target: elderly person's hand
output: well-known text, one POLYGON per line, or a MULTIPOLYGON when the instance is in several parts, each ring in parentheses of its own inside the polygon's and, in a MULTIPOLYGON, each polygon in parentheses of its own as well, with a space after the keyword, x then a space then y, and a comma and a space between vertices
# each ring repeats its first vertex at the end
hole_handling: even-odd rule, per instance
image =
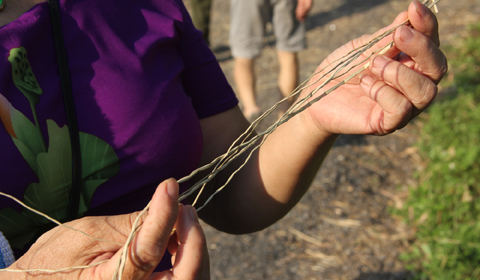
MULTIPOLYGON (((308 114, 301 114, 322 133, 332 134, 369 134, 382 135, 390 133, 403 127, 411 120, 430 105, 437 93, 437 85, 447 70, 447 62, 445 56, 439 49, 438 25, 434 14, 426 7, 417 1, 413 1, 406 12, 401 13, 396 19, 392 25, 379 31, 373 35, 366 35, 350 42, 333 52, 317 69, 321 69, 354 49, 370 41, 374 36, 378 35, 409 18, 411 25, 398 27, 393 34, 380 41, 374 48, 378 49, 386 45, 393 39, 394 47, 382 55, 374 56, 368 69, 363 72, 360 76, 351 80, 331 93, 308 109, 308 114)), ((347 77, 343 76, 327 85, 331 87, 347 77)), ((305 91, 303 95, 321 84, 324 79, 305 91)))
MULTIPOLYGON (((153 197, 151 205, 139 231, 127 251, 128 257, 122 279, 177 279, 182 280, 209 279, 209 261, 206 246, 206 240, 193 207, 189 206, 178 207, 178 185, 175 180, 169 179, 160 184, 153 197), (158 264, 167 248, 173 256, 173 269, 157 273, 151 273, 158 264), (176 228, 176 234, 171 235, 173 228, 176 228)), ((97 238, 113 241, 117 243, 94 240, 78 232, 59 226, 41 236, 26 254, 8 268, 18 270, 45 269, 56 270, 69 267, 87 266, 103 262, 97 266, 54 273, 40 272, 0 272, 0 279, 106 279, 111 280, 117 268, 117 264, 122 250, 134 222, 139 212, 126 215, 97 217, 88 217, 73 221, 66 224, 71 227, 82 231, 97 238)))

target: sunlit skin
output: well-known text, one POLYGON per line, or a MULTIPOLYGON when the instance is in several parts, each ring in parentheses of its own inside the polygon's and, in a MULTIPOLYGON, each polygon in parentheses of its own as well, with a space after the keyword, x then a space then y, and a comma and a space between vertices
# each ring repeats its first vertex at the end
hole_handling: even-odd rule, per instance
MULTIPOLYGON (((155 279, 209 279, 209 263, 205 237, 193 207, 179 205, 177 201, 178 197, 178 185, 175 180, 169 179, 159 185, 152 199, 152 203, 147 216, 143 217, 141 229, 138 233, 128 251, 128 257, 122 279, 134 280, 155 279), (174 256, 173 269, 151 274, 164 253, 166 249, 174 256), (173 227, 176 234, 171 235, 173 227)), ((128 215, 93 217, 85 217, 65 224, 97 238, 114 241, 110 242, 98 241, 64 227, 57 227, 42 235, 27 253, 7 269, 14 270, 39 269, 57 270, 65 268, 94 265, 89 268, 69 270, 57 273, 47 272, 32 272, 27 274, 16 272, 0 272, 0 279, 84 279, 88 280, 97 279, 111 279, 114 273, 118 268, 118 260, 123 249, 123 245, 131 231, 133 222, 141 212, 136 212, 128 215), (67 243, 68 249, 64 248, 67 243)))
MULTIPOLYGON (((282 218, 298 201, 307 190, 329 150, 334 143, 339 134, 366 134, 385 135, 403 127, 413 118, 428 107, 436 96, 438 82, 447 71, 446 57, 439 49, 438 26, 435 15, 418 1, 409 5, 408 11, 401 13, 391 25, 372 35, 365 35, 339 48, 322 63, 319 68, 350 52, 354 48, 368 42, 375 36, 405 20, 409 16, 412 27, 400 27, 392 34, 377 44, 376 49, 383 47, 393 39, 395 46, 384 55, 373 57, 371 65, 361 76, 354 79, 281 126, 270 135, 259 151, 254 153, 250 162, 240 171, 227 188, 218 195, 212 205, 204 209, 200 215, 206 221, 224 231, 235 233, 242 233, 260 230, 282 218), (413 34, 410 39, 404 40, 408 34, 413 34)), ((219 129, 225 134, 231 130, 237 130, 231 135, 239 135, 249 125, 244 120, 242 129, 237 126, 232 127, 230 123, 242 123, 241 110, 233 109, 221 114, 222 118, 208 118, 201 121, 204 133, 205 155, 219 154, 229 146, 212 145, 219 129)), ((230 144, 236 138, 225 136, 230 144)), ((306 88, 300 98, 311 91, 306 88)), ((345 78, 332 82, 332 86, 345 78)), ((311 87, 316 88, 322 81, 311 87)), ((205 156, 205 163, 210 158, 205 156)))
MULTIPOLYGON (((250 122, 257 118, 261 113, 261 109, 257 103, 255 85, 256 81, 254 68, 255 58, 235 57, 234 70, 234 78, 239 98, 242 105, 243 114, 250 122)), ((298 85, 298 53, 277 49, 277 57, 279 65, 279 70, 277 84, 282 98, 288 96, 298 85)), ((295 16, 301 23, 305 20, 312 6, 312 0, 298 0, 295 12, 295 16)), ((284 113, 293 102, 293 99, 289 99, 287 102, 280 104, 278 109, 280 117, 284 113)))
MULTIPOLYGON (((408 11, 399 14, 392 26, 410 17, 411 27, 400 27, 390 36, 378 44, 380 48, 393 39, 396 46, 384 55, 374 57, 369 68, 360 75, 278 128, 268 139, 230 183, 199 215, 205 221, 218 229, 231 233, 241 234, 260 230, 276 222, 292 209, 307 190, 323 161, 339 134, 366 134, 385 135, 403 127, 431 104, 437 92, 436 85, 446 72, 447 66, 445 57, 439 49, 438 26, 434 15, 417 1, 409 6, 408 11)), ((235 107, 222 113, 200 120, 204 139, 202 165, 210 162, 229 148, 231 144, 249 125, 239 108, 235 107)), ((90 252, 91 244, 73 243, 66 238, 53 240, 49 234, 40 240, 43 246, 35 246, 27 254, 27 265, 19 260, 13 267, 44 266, 67 267, 77 264, 76 254, 85 258, 84 252, 90 252), (68 258, 59 258, 57 253, 73 252, 68 258), (49 246, 47 242, 56 242, 54 246, 49 246), (32 258, 36 255, 44 258, 32 258), (56 256, 53 260, 47 256, 56 256)), ((182 244, 186 244, 184 258, 178 258, 182 255, 178 250, 176 260, 183 265, 173 269, 174 274, 185 269, 185 276, 177 279, 203 279, 206 255, 204 238, 198 223, 194 222, 193 233, 187 234, 182 244), (187 264, 188 256, 202 257, 200 261, 187 264)), ((155 201, 164 201, 151 208, 153 214, 151 231, 159 235, 153 240, 151 234, 142 235, 149 242, 157 242, 165 249, 170 237, 170 233, 177 217, 177 201, 161 196, 154 196, 155 201)), ((339 48, 324 61, 319 68, 346 54, 355 47, 369 41, 375 35, 366 35, 339 48)), ((218 177, 216 183, 205 190, 200 204, 239 166, 241 159, 237 165, 233 164, 218 177)), ((130 263, 128 279, 147 279, 149 271, 130 263)), ((97 247, 89 261, 116 257, 116 251, 97 247)), ((139 250, 138 255, 153 265, 160 256, 156 250, 163 251, 157 247, 154 251, 148 250, 139 250)), ((96 277, 84 279, 107 279, 106 275, 112 272, 111 265, 106 264, 100 270, 93 269, 96 277)), ((91 228, 91 218, 76 221, 78 228, 91 228)), ((105 227, 102 233, 105 237, 115 235, 115 231, 105 227)), ((131 225, 130 216, 124 220, 122 229, 131 225)), ((22 274, 7 277, 2 279, 22 279, 22 274)), ((164 194, 167 187, 161 183, 160 188, 164 194)), ((78 279, 78 271, 69 279, 78 279)), ((71 274, 62 274, 64 280, 71 274)), ((25 0, 17 0, 23 3, 32 3, 25 0)), ((302 96, 309 93, 307 88, 302 96)), ((0 279, 5 276, 0 273, 0 279)))

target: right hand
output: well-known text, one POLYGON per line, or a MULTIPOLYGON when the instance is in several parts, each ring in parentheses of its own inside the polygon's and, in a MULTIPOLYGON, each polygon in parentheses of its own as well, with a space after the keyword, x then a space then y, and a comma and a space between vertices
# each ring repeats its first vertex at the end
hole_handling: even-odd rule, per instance
MULTIPOLYGON (((306 131, 317 131, 320 139, 323 135, 342 134, 364 134, 385 135, 402 128, 410 121, 422 112, 433 102, 438 90, 437 85, 447 71, 447 61, 439 46, 438 24, 435 15, 426 7, 416 0, 410 4, 407 11, 401 13, 391 25, 382 29, 373 35, 365 35, 344 45, 329 55, 317 69, 319 70, 368 42, 376 36, 401 23, 408 18, 411 26, 405 26, 397 27, 394 33, 381 40, 375 45, 375 49, 385 47, 392 39, 395 45, 383 55, 376 55, 370 59, 371 64, 360 77, 356 77, 307 109, 303 121, 310 124, 306 131)), ((303 96, 325 82, 331 73, 304 91, 303 96)), ((323 90, 342 82, 349 75, 345 75, 330 82, 323 90)), ((361 58, 366 58, 371 51, 362 54, 361 58)), ((353 73, 361 67, 357 66, 349 73, 353 73)), ((321 75, 317 74, 312 81, 321 75)))
POLYGON ((306 18, 312 6, 312 0, 298 0, 296 10, 296 18, 301 22, 303 22, 306 18))
MULTIPOLYGON (((122 279, 130 280, 161 279, 195 280, 209 279, 209 262, 205 236, 200 225, 194 208, 190 206, 178 206, 178 183, 172 178, 161 183, 154 194, 150 208, 137 235, 133 240, 128 251, 128 258, 122 279), (157 273, 152 273, 163 256, 166 249, 173 255, 173 269, 157 273), (171 235, 172 229, 176 227, 176 233, 171 235)), ((119 244, 94 240, 78 232, 59 226, 42 235, 26 254, 9 267, 9 269, 24 270, 40 268, 56 270, 67 267, 86 266, 106 261, 98 266, 57 273, 35 272, 0 272, 0 279, 83 279, 87 280, 98 279, 112 279, 123 248, 120 244, 124 244, 139 213, 115 216, 93 217, 86 217, 65 224, 95 237, 113 241, 119 244)))

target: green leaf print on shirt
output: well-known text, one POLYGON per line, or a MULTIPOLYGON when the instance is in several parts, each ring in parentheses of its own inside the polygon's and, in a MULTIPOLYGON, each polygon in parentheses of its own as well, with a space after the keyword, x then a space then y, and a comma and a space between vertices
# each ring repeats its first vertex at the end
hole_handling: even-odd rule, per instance
POLYGON ((12 126, 15 132, 15 137, 12 136, 12 139, 20 152, 31 168, 37 175, 37 170, 36 155, 42 152, 46 152, 43 147, 44 140, 42 136, 37 133, 37 129, 33 123, 23 114, 19 111, 12 107, 10 111, 12 126))
MULTIPOLYGON (((9 113, 14 133, 11 137, 17 148, 30 167, 38 177, 38 182, 31 183, 26 189, 23 200, 25 204, 57 220, 64 220, 66 216, 71 185, 71 177, 72 163, 69 133, 67 126, 60 127, 52 120, 46 120, 48 130, 49 148, 44 148, 44 140, 42 135, 39 131, 39 126, 34 124, 22 113, 14 108, 10 103, 9 113)), ((120 168, 119 160, 114 150, 108 143, 93 135, 79 132, 82 160, 82 178, 83 185, 78 216, 82 215, 89 209, 94 192, 102 184, 117 174, 120 168)), ((22 209, 20 213, 11 208, 5 208, 0 211, 0 228, 9 241, 12 247, 20 249, 44 232, 51 222, 26 209, 22 209)), ((12 65, 12 69, 18 69, 18 63, 29 64, 26 56, 26 52, 21 46, 22 61, 8 58, 12 65)), ((27 85, 38 84, 32 71, 27 85)), ((24 93, 31 105, 35 101, 31 99, 24 93)), ((15 81, 15 85, 21 90, 28 87, 19 86, 15 81)), ((33 112, 36 119, 36 111, 33 112)), ((40 90, 35 92, 42 92, 39 86, 40 90)))
POLYGON ((13 80, 15 85, 27 98, 31 103, 36 104, 40 103, 39 96, 43 93, 34 75, 27 57, 27 53, 24 47, 18 47, 20 48, 15 48, 10 51, 10 55, 8 59, 12 65, 12 72, 13 80))
POLYGON ((38 83, 34 75, 27 57, 27 52, 24 47, 19 47, 11 50, 8 59, 12 66, 12 75, 13 81, 15 85, 25 96, 29 101, 33 114, 35 121, 35 126, 38 140, 41 141, 37 144, 41 144, 44 151, 46 151, 45 141, 41 132, 35 105, 39 103, 39 96, 43 94, 43 92, 38 83))

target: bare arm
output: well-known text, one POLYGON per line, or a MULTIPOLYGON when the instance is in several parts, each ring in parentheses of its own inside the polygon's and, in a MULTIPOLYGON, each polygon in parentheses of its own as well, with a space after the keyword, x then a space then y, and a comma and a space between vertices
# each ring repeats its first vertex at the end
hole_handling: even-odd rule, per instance
MULTIPOLYGON (((255 152, 249 162, 234 178, 232 182, 203 210, 198 213, 206 222, 224 231, 235 233, 241 233, 257 231, 275 222, 285 215, 294 206, 307 190, 323 160, 336 139, 336 135, 326 134, 320 139, 308 129, 303 118, 299 116, 282 125, 269 137, 260 150, 255 152)), ((211 154, 217 155, 226 151, 231 143, 248 127, 248 123, 244 118, 239 108, 237 107, 219 115, 202 120, 202 126, 205 137, 212 134, 214 138, 222 137, 215 142, 205 141, 205 160, 212 159, 211 154)), ((220 174, 215 186, 211 186, 204 198, 208 197, 244 159, 236 160, 229 169, 220 174)), ((199 205, 204 202, 200 200, 199 205)))
MULTIPOLYGON (((416 3, 409 7, 408 15, 415 30, 408 27, 401 27, 389 38, 394 40, 396 47, 383 56, 374 57, 371 67, 365 71, 362 77, 354 79, 278 128, 268 139, 226 189, 220 193, 208 207, 200 212, 200 216, 207 222, 221 230, 233 233, 244 233, 259 230, 270 225, 285 215, 298 201, 306 191, 317 171, 334 142, 339 133, 385 135, 401 128, 422 111, 433 101, 437 91, 436 83, 441 79, 446 71, 446 60, 443 54, 438 48, 438 36, 436 19, 428 9, 416 3)), ((204 162, 208 161, 218 154, 223 153, 237 136, 248 126, 239 109, 236 108, 201 121, 205 139, 204 162)), ((372 36, 364 36, 341 47, 326 59, 326 63, 348 52, 354 47, 369 41, 372 36)), ((401 22, 407 17, 406 12, 399 15, 394 24, 401 22)), ((216 185, 224 180, 226 175, 221 175, 216 185)), ((210 192, 217 187, 210 187, 210 192)))

